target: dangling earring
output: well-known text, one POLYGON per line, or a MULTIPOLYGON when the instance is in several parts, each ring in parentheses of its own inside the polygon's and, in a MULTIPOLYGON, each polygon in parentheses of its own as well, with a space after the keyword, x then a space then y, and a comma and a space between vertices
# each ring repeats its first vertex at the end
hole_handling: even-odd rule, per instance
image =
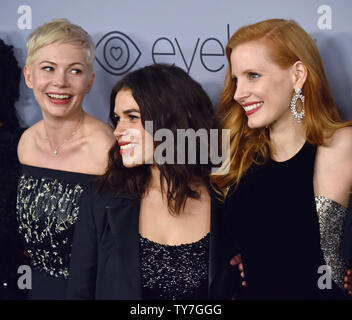
POLYGON ((295 93, 291 100, 290 109, 293 115, 299 124, 302 120, 303 119, 305 114, 304 101, 304 95, 300 93, 302 92, 300 88, 295 88, 295 93), (298 98, 299 99, 300 99, 302 103, 302 109, 299 113, 296 108, 298 98))

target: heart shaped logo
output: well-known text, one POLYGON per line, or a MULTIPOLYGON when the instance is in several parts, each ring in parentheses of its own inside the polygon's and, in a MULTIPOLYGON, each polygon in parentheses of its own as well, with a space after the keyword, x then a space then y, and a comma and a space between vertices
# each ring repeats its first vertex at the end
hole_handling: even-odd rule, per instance
POLYGON ((96 60, 101 67, 107 72, 113 75, 122 75, 126 73, 133 68, 141 56, 141 52, 132 39, 127 35, 118 31, 111 31, 103 36, 98 42, 96 46, 97 49, 96 54, 96 60))
POLYGON ((122 47, 111 47, 110 50, 110 54, 116 62, 117 61, 121 58, 123 52, 121 48, 122 47))

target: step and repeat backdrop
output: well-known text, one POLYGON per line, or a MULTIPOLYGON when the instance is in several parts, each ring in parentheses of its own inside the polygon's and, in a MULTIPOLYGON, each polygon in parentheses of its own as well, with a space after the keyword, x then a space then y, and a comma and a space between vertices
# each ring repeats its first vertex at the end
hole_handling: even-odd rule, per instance
MULTIPOLYGON (((159 62, 176 64, 185 70, 204 87, 215 105, 223 86, 223 81, 227 65, 224 49, 229 38, 239 27, 269 18, 283 18, 295 20, 313 37, 320 51, 334 97, 345 119, 352 119, 352 1, 348 0, 264 0, 249 0, 245 1, 227 0, 87 0, 0 0, 0 36, 6 43, 14 46, 15 54, 21 68, 23 68, 26 55, 25 43, 31 32, 38 26, 55 18, 67 18, 72 22, 82 26, 92 37, 97 47, 94 69, 96 76, 95 84, 85 100, 84 107, 87 112, 104 121, 108 120, 109 98, 111 88, 122 76, 130 71, 148 64, 159 62)), ((41 114, 30 90, 26 87, 22 77, 21 88, 21 97, 16 106, 23 126, 28 127, 41 119, 41 114)))

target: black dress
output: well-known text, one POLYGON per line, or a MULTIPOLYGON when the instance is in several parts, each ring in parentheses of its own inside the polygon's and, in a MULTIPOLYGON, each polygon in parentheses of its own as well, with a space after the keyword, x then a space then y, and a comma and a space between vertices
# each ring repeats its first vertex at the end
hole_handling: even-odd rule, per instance
POLYGON ((214 199, 211 200, 211 230, 209 235, 193 243, 169 246, 156 243, 140 236, 139 229, 140 200, 133 197, 129 194, 121 194, 115 198, 113 191, 107 189, 100 193, 96 193, 96 187, 93 183, 86 191, 83 198, 80 216, 76 228, 73 244, 68 290, 68 299, 107 300, 176 299, 201 299, 222 300, 231 299, 237 292, 240 282, 240 276, 237 270, 229 264, 231 257, 235 254, 229 240, 230 236, 225 232, 223 205, 214 199))
POLYGON ((21 165, 22 174, 19 180, 17 202, 17 217, 19 225, 19 231, 22 236, 26 250, 29 256, 32 270, 32 288, 29 292, 29 299, 43 300, 50 299, 60 300, 66 298, 66 287, 69 274, 69 268, 74 227, 80 211, 80 203, 86 184, 97 176, 93 175, 35 167, 26 165, 21 165))
POLYGON ((142 294, 143 300, 204 300, 208 298, 208 275, 209 253, 209 243, 210 233, 209 233, 198 241, 191 243, 176 245, 168 245, 157 243, 139 235, 140 243, 140 257, 142 294))
POLYGON ((10 128, 5 126, 0 126, 0 300, 7 299, 25 299, 25 292, 21 290, 17 287, 17 280, 20 275, 17 272, 19 266, 25 264, 26 260, 21 249, 16 220, 16 199, 17 185, 19 174, 19 164, 17 160, 17 145, 23 130, 10 128))
POLYGON ((277 162, 271 159, 263 166, 252 166, 240 182, 238 188, 227 201, 226 208, 228 216, 234 228, 234 235, 239 244, 244 266, 245 277, 247 284, 247 299, 317 299, 341 297, 340 292, 333 282, 333 289, 320 290, 317 283, 323 273, 318 273, 319 266, 325 265, 324 259, 320 244, 320 234, 313 187, 313 177, 316 148, 306 143, 296 155, 284 162, 277 162))

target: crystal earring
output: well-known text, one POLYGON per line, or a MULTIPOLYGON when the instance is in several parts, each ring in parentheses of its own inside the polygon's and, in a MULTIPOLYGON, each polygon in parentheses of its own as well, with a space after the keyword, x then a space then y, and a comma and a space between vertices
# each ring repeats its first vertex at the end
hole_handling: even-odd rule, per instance
POLYGON ((305 114, 304 101, 304 95, 302 94, 302 90, 299 88, 295 88, 295 93, 291 100, 290 109, 293 115, 299 124, 302 120, 303 119, 305 114), (299 113, 296 108, 297 104, 297 100, 300 99, 302 103, 302 109, 299 113))

